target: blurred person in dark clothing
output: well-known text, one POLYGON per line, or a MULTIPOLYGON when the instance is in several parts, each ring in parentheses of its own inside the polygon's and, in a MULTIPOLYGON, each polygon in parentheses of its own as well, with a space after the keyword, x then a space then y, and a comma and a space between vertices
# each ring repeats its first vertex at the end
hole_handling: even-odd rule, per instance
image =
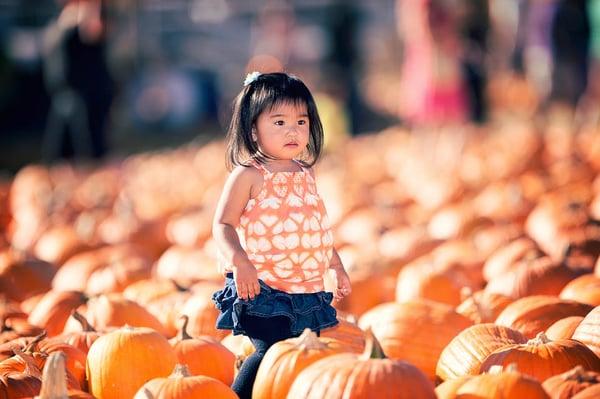
POLYGON ((588 75, 590 51, 590 42, 591 30, 587 4, 587 0, 560 0, 557 5, 552 23, 551 34, 553 68, 552 73, 552 87, 549 100, 572 106, 576 106, 579 100, 585 91, 588 81, 588 75))
POLYGON ((105 29, 102 17, 103 7, 101 0, 71 0, 66 2, 58 18, 49 26, 44 38, 44 74, 46 87, 51 97, 51 104, 42 145, 42 158, 48 162, 61 158, 100 158, 106 154, 108 146, 105 127, 113 95, 112 80, 110 76, 105 56, 105 29))

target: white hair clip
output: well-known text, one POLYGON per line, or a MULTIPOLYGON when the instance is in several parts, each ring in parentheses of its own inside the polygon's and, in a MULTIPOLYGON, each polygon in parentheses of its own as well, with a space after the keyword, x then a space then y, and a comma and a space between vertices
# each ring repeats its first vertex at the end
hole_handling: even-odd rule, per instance
POLYGON ((244 86, 247 86, 258 79, 258 78, 261 74, 260 72, 256 71, 248 73, 243 83, 244 86))

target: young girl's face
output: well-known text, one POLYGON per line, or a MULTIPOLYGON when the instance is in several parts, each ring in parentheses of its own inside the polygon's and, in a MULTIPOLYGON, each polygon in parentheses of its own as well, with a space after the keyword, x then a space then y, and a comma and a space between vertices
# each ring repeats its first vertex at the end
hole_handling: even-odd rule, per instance
POLYGON ((296 158, 304 151, 308 143, 310 132, 309 119, 306 104, 281 103, 276 105, 271 109, 266 109, 258 116, 253 133, 253 138, 257 143, 260 150, 265 154, 276 159, 289 160, 296 158))

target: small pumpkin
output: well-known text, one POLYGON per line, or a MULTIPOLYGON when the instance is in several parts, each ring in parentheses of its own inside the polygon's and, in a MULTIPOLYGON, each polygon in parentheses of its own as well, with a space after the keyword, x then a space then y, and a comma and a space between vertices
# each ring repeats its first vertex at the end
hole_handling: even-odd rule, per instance
POLYGON ((456 396, 440 396, 440 399, 467 398, 508 399, 550 399, 546 392, 539 381, 532 377, 520 372, 514 367, 509 366, 505 370, 501 367, 491 369, 489 373, 480 374, 467 379, 452 393, 456 396))
POLYGON ((57 335, 61 333, 72 311, 76 309, 87 301, 86 295, 79 291, 63 291, 49 290, 42 298, 33 309, 29 316, 28 321, 32 324, 39 326, 45 329, 49 337, 57 335))
POLYGON ((598 385, 600 382, 600 373, 593 371, 587 371, 581 366, 579 365, 561 374, 556 375, 545 380, 542 385, 547 392, 551 395, 552 399, 567 399, 572 397, 579 392, 584 390, 594 385, 598 385))
POLYGON ((143 385, 135 394, 134 399, 185 399, 192 398, 236 399, 239 397, 229 387, 219 380, 205 376, 192 376, 185 365, 177 364, 172 374, 166 378, 154 378, 143 385))
POLYGON ((177 362, 181 364, 186 364, 191 375, 202 375, 215 378, 228 385, 232 384, 234 376, 235 355, 218 341, 214 338, 209 336, 200 336, 192 338, 187 331, 187 327, 189 318, 183 315, 183 323, 178 336, 170 340, 177 357, 177 362))
POLYGON ((573 334, 578 326, 584 318, 583 316, 570 316, 559 320, 554 323, 547 329, 545 333, 548 338, 552 340, 565 339, 571 339, 573 334))

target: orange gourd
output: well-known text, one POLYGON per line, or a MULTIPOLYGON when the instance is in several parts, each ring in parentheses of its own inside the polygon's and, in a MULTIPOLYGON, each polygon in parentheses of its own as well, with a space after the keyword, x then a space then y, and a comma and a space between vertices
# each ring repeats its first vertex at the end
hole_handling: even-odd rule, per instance
POLYGON ((96 397, 106 399, 116 399, 128 397, 133 397, 143 384, 152 378, 165 377, 172 371, 176 363, 176 355, 166 338, 154 330, 142 327, 138 328, 125 327, 99 337, 91 346, 87 356, 86 373, 88 382, 89 392, 96 397))
POLYGON ((524 344, 509 345, 498 350, 489 355, 481 365, 480 371, 487 371, 494 365, 506 366, 514 362, 520 371, 541 381, 568 370, 578 365, 582 365, 586 370, 600 371, 600 359, 582 343, 574 340, 562 340, 552 341, 547 338, 544 333, 540 333, 537 337, 524 344))
POLYGON ((458 334, 444 349, 439 358, 436 369, 436 375, 443 381, 456 378, 466 375, 474 375, 478 374, 481 365, 488 355, 500 348, 514 344, 521 344, 527 342, 527 339, 519 332, 510 328, 502 326, 498 326, 491 323, 479 324, 469 327, 458 334))
POLYGON ((373 335, 369 332, 365 351, 361 354, 344 353, 326 357, 312 364, 303 370, 296 378, 291 387, 287 397, 297 399, 334 399, 345 397, 356 399, 385 398, 394 399, 419 399, 424 398, 431 399, 436 398, 433 385, 423 373, 407 361, 387 359, 373 335))
POLYGON ((262 361, 258 370, 253 388, 252 396, 258 398, 273 399, 286 397, 293 382, 301 371, 318 360, 332 355, 345 352, 343 348, 330 340, 323 338, 319 338, 310 329, 306 329, 301 336, 277 342, 269 348, 262 361))
POLYGON ((233 382, 234 376, 235 355, 218 341, 214 338, 209 336, 200 336, 192 338, 187 332, 188 316, 183 316, 184 321, 178 336, 170 340, 177 357, 177 362, 181 364, 186 364, 191 375, 203 375, 217 379, 228 385, 233 382))
POLYGON ((166 378, 154 378, 143 385, 135 394, 134 399, 201 399, 205 398, 218 399, 237 399, 238 397, 229 387, 219 380, 205 376, 191 376, 185 365, 178 364, 171 375, 166 378))

